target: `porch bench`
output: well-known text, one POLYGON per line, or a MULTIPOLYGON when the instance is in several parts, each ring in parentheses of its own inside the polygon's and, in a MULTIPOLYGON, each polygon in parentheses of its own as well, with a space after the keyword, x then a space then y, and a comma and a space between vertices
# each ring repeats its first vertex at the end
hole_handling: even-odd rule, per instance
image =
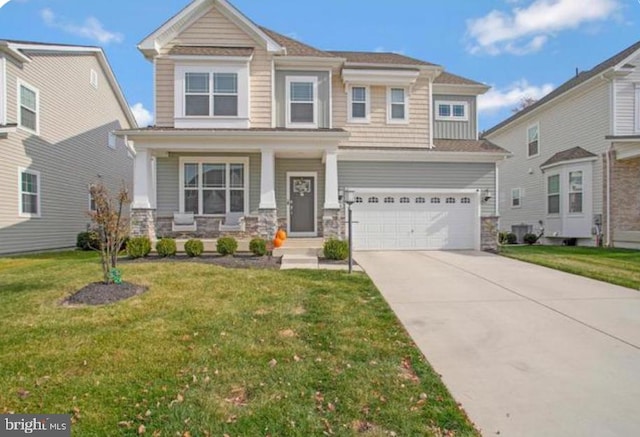
POLYGON ((245 222, 243 213, 227 213, 225 216, 224 221, 220 221, 219 226, 219 232, 245 232, 245 222))
POLYGON ((197 230, 197 223, 195 217, 193 213, 181 213, 175 212, 173 216, 172 229, 173 232, 193 232, 197 230))

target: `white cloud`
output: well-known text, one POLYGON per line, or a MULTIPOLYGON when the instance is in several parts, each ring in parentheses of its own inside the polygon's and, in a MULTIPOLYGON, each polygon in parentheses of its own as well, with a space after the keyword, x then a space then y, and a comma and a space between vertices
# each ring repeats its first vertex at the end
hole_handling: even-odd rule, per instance
POLYGON ((523 98, 530 98, 538 100, 548 94, 554 89, 553 85, 548 83, 538 86, 529 84, 527 80, 523 79, 502 89, 496 88, 492 88, 489 92, 478 97, 478 108, 483 114, 497 112, 504 109, 512 109, 518 106, 521 102, 523 98))
POLYGON ((139 127, 146 127, 154 123, 154 117, 152 113, 144 107, 143 103, 136 103, 131 107, 131 111, 132 111, 137 122, 139 127))
POLYGON ((0 8, 9 2, 11 0, 0 0, 0 8))
POLYGON ((509 12, 493 10, 483 17, 467 20, 467 35, 472 41, 467 49, 473 54, 486 53, 492 55, 507 53, 521 55, 538 51, 543 47, 550 37, 561 31, 578 28, 582 24, 605 20, 614 17, 620 6, 620 0, 542 0, 536 0, 525 7, 515 7, 509 12))
POLYGON ((58 17, 50 8, 44 8, 40 13, 45 24, 50 27, 59 29, 67 33, 99 42, 101 44, 108 44, 112 42, 118 43, 122 42, 124 38, 121 33, 111 32, 105 29, 100 21, 94 17, 87 17, 82 25, 75 24, 67 20, 63 17, 58 17))

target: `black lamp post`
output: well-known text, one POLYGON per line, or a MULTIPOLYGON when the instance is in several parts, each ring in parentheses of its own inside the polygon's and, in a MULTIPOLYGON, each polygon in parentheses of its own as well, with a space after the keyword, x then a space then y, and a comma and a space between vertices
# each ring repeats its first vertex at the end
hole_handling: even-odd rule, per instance
POLYGON ((355 193, 352 189, 346 188, 344 190, 344 201, 348 206, 348 234, 349 256, 348 260, 349 270, 348 269, 350 275, 353 270, 353 252, 352 245, 353 241, 352 234, 353 236, 352 227, 352 205, 355 201, 355 193))

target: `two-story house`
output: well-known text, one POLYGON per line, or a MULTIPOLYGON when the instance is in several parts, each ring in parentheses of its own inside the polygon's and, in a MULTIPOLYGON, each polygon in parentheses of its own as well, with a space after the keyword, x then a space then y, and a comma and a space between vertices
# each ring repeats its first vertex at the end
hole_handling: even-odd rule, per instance
POLYGON ((102 180, 114 193, 123 182, 132 186, 134 154, 123 141, 116 138, 114 131, 138 126, 101 48, 5 40, 0 40, 0 147, 2 154, 0 161, 0 254, 74 247, 77 233, 85 230, 90 221, 88 213, 92 206, 89 191, 89 184, 102 180))
POLYGON ((175 230, 177 217, 195 222, 190 235, 214 238, 222 231, 220 225, 241 214, 247 234, 269 236, 280 226, 292 236, 344 237, 344 207, 341 194, 345 189, 354 190, 355 249, 494 248, 495 214, 496 164, 509 153, 486 141, 477 140, 477 96, 487 91, 487 86, 446 72, 440 66, 397 54, 319 50, 255 24, 225 0, 195 0, 141 42, 138 49, 154 64, 156 126, 118 132, 136 147, 134 205, 135 232, 155 237, 185 235, 175 230))
POLYGON ((517 113, 485 133, 485 138, 511 151, 514 155, 500 165, 500 229, 507 230, 535 231, 544 227, 546 242, 550 244, 611 245, 640 249, 640 44, 636 43, 587 71, 583 71, 531 106, 517 113))

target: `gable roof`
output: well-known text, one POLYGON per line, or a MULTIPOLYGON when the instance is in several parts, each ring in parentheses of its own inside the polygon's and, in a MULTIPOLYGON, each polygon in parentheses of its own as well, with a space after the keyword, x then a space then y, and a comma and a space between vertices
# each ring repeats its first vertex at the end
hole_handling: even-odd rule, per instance
POLYGON ((328 57, 330 58, 337 57, 328 52, 320 50, 289 37, 283 35, 265 27, 259 26, 259 28, 286 49, 286 56, 300 56, 323 57, 328 57))
POLYGON ((544 105, 597 76, 604 73, 608 70, 616 68, 620 64, 626 61, 640 49, 640 40, 610 58, 602 62, 591 69, 580 73, 567 81, 535 103, 520 111, 485 132, 484 136, 492 134, 515 121, 534 111, 544 105))
POLYGON ((563 162, 581 159, 590 158, 596 158, 596 155, 580 147, 575 147, 573 148, 559 152, 554 155, 542 164, 539 166, 542 168, 546 167, 563 162))
POLYGON ((214 7, 218 7, 221 12, 242 29, 255 40, 261 42, 269 52, 284 53, 284 48, 268 35, 257 25, 232 5, 226 0, 193 0, 192 2, 164 23, 153 32, 146 37, 138 44, 138 48, 147 58, 151 58, 159 53, 160 49, 173 39, 196 20, 214 7))
POLYGON ((346 59, 347 63, 360 64, 365 64, 369 65, 374 64, 401 66, 414 66, 419 67, 423 66, 438 67, 436 64, 431 63, 396 53, 384 52, 370 52, 348 51, 329 51, 332 55, 346 59))
POLYGON ((102 48, 95 46, 89 46, 60 44, 13 40, 0 40, 0 50, 15 58, 20 62, 26 63, 31 62, 30 56, 36 55, 38 52, 59 53, 89 55, 95 56, 104 72, 106 77, 114 92, 116 98, 127 120, 132 127, 137 127, 137 123, 108 60, 102 48))

